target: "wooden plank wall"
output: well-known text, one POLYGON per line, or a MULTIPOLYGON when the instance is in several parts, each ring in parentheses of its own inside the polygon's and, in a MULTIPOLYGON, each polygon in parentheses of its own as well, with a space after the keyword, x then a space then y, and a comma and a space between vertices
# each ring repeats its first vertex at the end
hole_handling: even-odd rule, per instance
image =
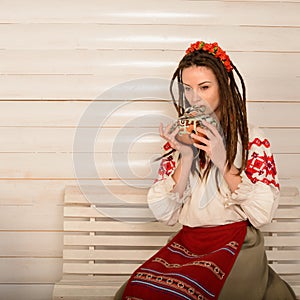
POLYGON ((1 0, 0 13, 0 207, 0 298, 8 300, 23 299, 37 300, 51 299, 53 283, 59 280, 62 272, 62 207, 64 186, 76 184, 77 174, 81 182, 95 183, 104 182, 115 182, 147 185, 153 178, 156 166, 149 162, 159 151, 161 141, 157 134, 158 121, 172 114, 166 113, 170 108, 163 89, 153 94, 150 77, 157 78, 162 82, 169 79, 185 49, 190 43, 200 39, 219 42, 227 51, 244 76, 248 89, 248 104, 250 120, 265 129, 271 140, 282 180, 299 184, 300 147, 300 56, 299 25, 300 1, 208 1, 186 0, 148 1, 88 0, 84 1, 62 0, 1 0), (118 87, 129 80, 137 80, 139 87, 129 86, 129 91, 122 93, 118 87), (95 170, 81 168, 95 151, 95 170), (91 146, 89 136, 94 137, 95 144, 91 146), (95 136, 97 125, 101 129, 95 136), (137 89, 143 93, 131 93, 137 89), (80 117, 88 116, 87 121, 80 117))

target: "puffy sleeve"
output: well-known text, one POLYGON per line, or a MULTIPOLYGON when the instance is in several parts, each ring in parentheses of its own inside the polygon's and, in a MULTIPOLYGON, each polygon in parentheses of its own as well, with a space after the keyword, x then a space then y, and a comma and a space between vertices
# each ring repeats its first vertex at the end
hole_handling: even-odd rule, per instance
POLYGON ((250 132, 250 140, 249 145, 248 160, 246 168, 242 173, 242 181, 236 191, 231 195, 230 204, 238 204, 246 215, 252 225, 258 228, 266 224, 271 222, 278 204, 279 198, 279 187, 278 176, 273 155, 271 151, 270 143, 261 130, 257 129, 252 129, 252 135, 250 132))
MULTIPOLYGON (((169 225, 173 225, 177 223, 178 219, 182 206, 190 196, 190 186, 188 185, 182 197, 179 197, 179 194, 172 192, 175 182, 172 177, 178 163, 178 152, 174 152, 162 158, 159 169, 158 173, 158 177, 155 181, 153 185, 149 189, 147 198, 149 207, 152 211, 156 219, 169 225)), ((164 150, 169 150, 171 149, 168 143, 164 145, 164 150)))

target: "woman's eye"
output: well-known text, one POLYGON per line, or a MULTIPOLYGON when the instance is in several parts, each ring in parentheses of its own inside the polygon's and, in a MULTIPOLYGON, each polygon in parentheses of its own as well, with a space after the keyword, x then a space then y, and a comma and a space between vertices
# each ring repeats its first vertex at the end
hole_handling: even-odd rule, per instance
POLYGON ((184 87, 184 91, 186 92, 190 92, 191 90, 191 88, 189 87, 184 87))
POLYGON ((208 86, 202 86, 201 88, 202 90, 206 90, 210 87, 208 86))

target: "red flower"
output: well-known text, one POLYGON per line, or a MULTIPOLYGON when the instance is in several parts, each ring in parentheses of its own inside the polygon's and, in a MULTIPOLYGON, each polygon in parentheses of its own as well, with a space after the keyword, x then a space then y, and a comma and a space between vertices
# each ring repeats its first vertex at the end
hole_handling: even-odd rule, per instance
POLYGON ((216 42, 212 43, 206 43, 202 41, 198 41, 195 43, 191 44, 189 48, 185 51, 187 55, 195 51, 200 50, 205 51, 213 55, 217 58, 223 63, 225 68, 226 68, 227 72, 230 72, 233 68, 231 64, 230 59, 226 52, 222 50, 216 42))
POLYGON ((222 51, 222 54, 220 55, 220 59, 223 61, 229 60, 229 58, 227 54, 225 53, 227 52, 222 51))
POLYGON ((200 49, 201 45, 202 42, 198 41, 195 43, 197 49, 200 49))
POLYGON ((205 44, 202 49, 202 50, 207 51, 211 53, 214 52, 214 45, 212 44, 205 44))
POLYGON ((222 61, 221 55, 222 56, 224 52, 223 52, 221 48, 218 48, 216 54, 215 52, 215 56, 218 58, 221 58, 222 61))
POLYGON ((227 71, 230 72, 233 68, 230 63, 230 61, 226 60, 224 63, 224 65, 227 71))

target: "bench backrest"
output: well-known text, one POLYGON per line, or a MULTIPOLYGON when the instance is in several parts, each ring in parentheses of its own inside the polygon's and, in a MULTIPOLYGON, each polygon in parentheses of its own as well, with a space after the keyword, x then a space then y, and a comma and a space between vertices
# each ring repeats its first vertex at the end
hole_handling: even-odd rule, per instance
MULTIPOLYGON (((146 189, 142 189, 123 186, 109 186, 100 188, 94 187, 85 187, 83 193, 77 186, 68 186, 65 191, 64 218, 64 235, 63 270, 64 276, 94 278, 101 276, 106 276, 108 282, 117 276, 123 276, 127 278, 140 264, 156 252, 161 246, 165 244, 171 234, 179 230, 180 226, 166 226, 155 221, 146 203, 146 189)), ((286 280, 292 285, 300 285, 300 198, 298 189, 291 187, 282 187, 280 204, 272 223, 262 227, 265 237, 265 244, 268 260, 274 269, 286 280)), ((296 292, 300 295, 300 290, 296 292)))

